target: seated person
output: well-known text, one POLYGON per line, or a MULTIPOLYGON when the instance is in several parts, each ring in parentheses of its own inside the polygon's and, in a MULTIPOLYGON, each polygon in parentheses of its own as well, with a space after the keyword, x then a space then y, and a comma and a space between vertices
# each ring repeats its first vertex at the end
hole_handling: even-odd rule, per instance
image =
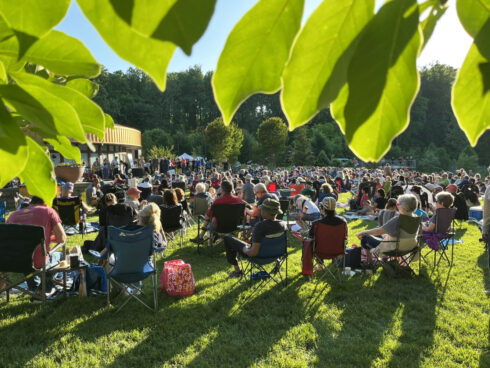
POLYGON ((86 192, 86 197, 87 201, 90 206, 97 207, 98 204, 100 199, 101 199, 103 194, 101 190, 100 182, 98 178, 94 178, 89 186, 87 187, 86 192))
POLYGON ((323 201, 324 198, 327 197, 331 197, 337 200, 338 198, 337 194, 334 191, 331 185, 327 183, 325 183, 321 185, 320 190, 317 201, 318 204, 323 201))
POLYGON ((308 229, 307 221, 315 221, 320 219, 321 215, 320 211, 313 201, 306 197, 302 195, 296 195, 294 202, 299 212, 299 218, 296 223, 304 230, 302 231, 307 231, 308 229))
POLYGON ((211 217, 212 211, 212 207, 216 204, 240 204, 244 201, 239 197, 232 194, 233 190, 233 184, 226 180, 222 181, 220 186, 221 190, 221 196, 218 198, 216 198, 210 207, 206 215, 201 231, 196 238, 190 239, 190 241, 196 244, 200 244, 204 243, 204 236, 207 230, 214 231, 216 228, 216 219, 211 217))
MULTIPOLYGON (((436 210, 440 208, 449 208, 452 206, 453 202, 453 196, 448 192, 444 191, 438 193, 435 198, 436 200, 436 210)), ((437 217, 436 213, 431 219, 430 219, 428 223, 422 225, 422 228, 423 232, 434 232, 436 227, 437 217)))
POLYGON ((234 271, 230 273, 230 277, 240 278, 243 274, 236 258, 238 253, 243 256, 252 258, 256 256, 259 252, 262 240, 268 235, 278 234, 287 230, 287 226, 285 222, 277 220, 276 219, 277 214, 282 214, 279 201, 274 199, 268 198, 259 206, 263 220, 255 224, 253 228, 251 243, 251 247, 248 243, 231 236, 226 236, 224 239, 227 261, 234 266, 234 271))
POLYGON ((390 198, 387 202, 384 209, 379 212, 378 219, 378 226, 380 227, 382 226, 390 220, 397 215, 397 200, 393 198, 390 198))
POLYGON ((123 203, 128 205, 131 207, 138 213, 140 209, 144 207, 147 203, 146 199, 140 202, 139 200, 141 191, 134 187, 132 187, 128 189, 127 193, 127 197, 123 203))
POLYGON ((157 191, 157 193, 153 193, 148 197, 147 202, 150 203, 155 203, 158 205, 162 205, 163 203, 163 192, 161 191, 157 191))
MULTIPOLYGON (((359 233, 358 237, 361 241, 361 246, 367 250, 368 259, 368 263, 372 264, 372 258, 371 251, 375 250, 379 253, 386 251, 393 250, 396 245, 394 244, 393 240, 397 239, 399 235, 399 216, 394 217, 382 226, 370 230, 366 230, 359 233), (389 241, 385 244, 382 244, 383 240, 389 241)), ((406 194, 398 197, 397 206, 400 214, 415 217, 413 213, 417 206, 417 200, 415 196, 411 194, 406 194)), ((400 247, 405 246, 410 246, 413 240, 415 242, 414 247, 417 240, 411 237, 406 239, 400 237, 400 247)))
POLYGON ((315 200, 316 194, 316 192, 312 185, 313 184, 309 181, 305 182, 305 187, 302 191, 301 194, 305 196, 310 198, 311 200, 315 200))
POLYGON ((249 216, 252 224, 257 221, 260 216, 260 205, 267 199, 273 199, 278 200, 278 198, 274 193, 269 193, 264 183, 257 183, 254 188, 254 192, 257 199, 256 203, 252 209, 245 209, 245 214, 249 216))
POLYGON ((179 202, 176 193, 177 192, 173 189, 168 189, 163 192, 163 206, 166 207, 170 208, 179 205, 179 202))
MULTIPOLYGON (((61 194, 60 198, 74 198, 73 193, 74 188, 74 184, 70 182, 65 182, 63 186, 61 188, 61 194)), ((95 212, 95 208, 89 207, 86 203, 82 201, 81 203, 83 211, 87 213, 91 214, 95 212)))
POLYGON ((196 193, 191 203, 190 204, 190 208, 192 209, 196 208, 196 198, 202 199, 206 199, 208 203, 208 209, 212 202, 212 200, 211 195, 207 192, 206 191, 206 184, 201 182, 196 185, 195 190, 196 188, 196 193))
MULTIPOLYGON (((66 235, 62 226, 60 218, 55 210, 47 206, 41 198, 33 196, 28 207, 16 211, 11 214, 7 220, 7 224, 20 224, 40 226, 44 228, 45 240, 45 248, 48 253, 50 249, 51 236, 54 235, 57 244, 66 242, 66 235)), ((64 258, 62 252, 56 252, 46 257, 46 268, 49 268, 59 263, 64 258)), ((41 247, 37 247, 33 255, 33 264, 36 269, 42 268, 43 262, 43 256, 41 247)), ((41 279, 37 277, 27 279, 27 284, 30 290, 35 290, 41 288, 41 279)), ((53 285, 49 282, 47 290, 49 292, 53 285)))
POLYGON ((154 203, 150 203, 142 208, 138 215, 138 225, 144 226, 148 225, 152 225, 154 229, 154 246, 158 248, 167 248, 167 243, 161 222, 161 211, 159 207, 154 203))
POLYGON ((126 182, 126 180, 121 178, 120 174, 116 174, 115 177, 114 181, 113 182, 114 185, 119 184, 125 184, 126 182))
POLYGON ((331 197, 325 197, 319 204, 319 208, 321 212, 322 217, 318 220, 314 221, 309 231, 308 237, 314 240, 314 227, 316 223, 321 223, 329 225, 336 226, 341 224, 345 224, 346 230, 346 238, 347 236, 347 232, 348 228, 346 220, 342 217, 336 215, 336 200, 331 197))
POLYGON ((384 189, 380 188, 377 191, 377 196, 375 200, 374 201, 374 205, 372 208, 375 213, 376 213, 384 209, 386 206, 388 200, 385 197, 385 193, 384 189))
POLYGON ((184 191, 180 188, 175 188, 175 192, 177 199, 178 203, 180 203, 185 211, 190 215, 190 210, 188 206, 187 200, 186 200, 184 191))

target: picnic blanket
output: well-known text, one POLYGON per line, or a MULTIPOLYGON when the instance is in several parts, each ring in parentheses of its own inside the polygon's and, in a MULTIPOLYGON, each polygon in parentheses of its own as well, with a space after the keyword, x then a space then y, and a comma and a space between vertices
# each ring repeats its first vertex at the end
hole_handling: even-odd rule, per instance
MULTIPOLYGON (((100 227, 98 222, 89 222, 91 223, 87 223, 85 231, 85 233, 98 232, 100 227)), ((80 234, 79 228, 77 227, 66 227, 65 230, 66 235, 71 235, 80 234)))

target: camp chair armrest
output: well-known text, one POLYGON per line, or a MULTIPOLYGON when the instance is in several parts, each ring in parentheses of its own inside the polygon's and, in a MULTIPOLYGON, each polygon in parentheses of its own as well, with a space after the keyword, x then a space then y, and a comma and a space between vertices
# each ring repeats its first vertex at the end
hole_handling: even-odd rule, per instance
POLYGON ((96 258, 100 260, 104 260, 107 259, 108 253, 101 254, 98 252, 94 250, 88 250, 89 254, 90 254, 96 258))

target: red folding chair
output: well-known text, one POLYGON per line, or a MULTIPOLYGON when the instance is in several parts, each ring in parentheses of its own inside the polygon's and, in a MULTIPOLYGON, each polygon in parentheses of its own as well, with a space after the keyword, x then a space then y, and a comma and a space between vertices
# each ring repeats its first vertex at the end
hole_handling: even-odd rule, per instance
MULTIPOLYGON (((320 265, 332 275, 336 279, 340 280, 342 274, 345 267, 345 245, 347 238, 347 223, 342 223, 338 225, 328 225, 317 221, 314 225, 314 247, 313 251, 314 261, 315 265, 320 265), (339 276, 338 279, 335 275, 329 268, 325 267, 324 261, 324 260, 331 259, 338 272, 339 276), (335 261, 342 256, 342 259, 340 263, 335 261)), ((324 277, 326 273, 324 272, 320 279, 324 277)))

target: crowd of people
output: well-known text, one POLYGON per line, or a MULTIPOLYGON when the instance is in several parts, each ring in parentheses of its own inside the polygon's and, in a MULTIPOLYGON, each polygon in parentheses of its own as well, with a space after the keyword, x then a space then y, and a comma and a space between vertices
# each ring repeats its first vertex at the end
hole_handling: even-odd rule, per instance
MULTIPOLYGON (((95 173, 86 191, 87 204, 83 204, 84 210, 90 213, 96 211, 100 213, 106 208, 120 203, 130 208, 135 222, 142 225, 151 224, 154 228, 156 244, 164 249, 167 245, 166 233, 162 230, 161 209, 181 206, 188 216, 192 216, 197 207, 204 208, 205 220, 200 232, 191 241, 195 243, 205 243, 207 233, 212 234, 216 227, 216 220, 213 216, 213 205, 246 203, 244 215, 250 227, 251 242, 229 236, 224 238, 227 260, 234 268, 230 277, 241 277, 242 273, 237 262, 237 256, 254 257, 260 249, 260 244, 265 237, 287 229, 287 224, 283 220, 280 199, 288 199, 296 215, 295 219, 303 235, 313 237, 316 223, 343 224, 347 221, 336 213, 336 208, 341 206, 358 215, 372 215, 378 218, 378 227, 360 233, 361 246, 368 251, 368 268, 372 261, 371 253, 382 254, 387 246, 385 240, 399 236, 399 217, 422 218, 424 232, 434 231, 436 209, 464 205, 467 213, 469 206, 479 204, 479 197, 484 199, 482 235, 487 243, 490 224, 490 176, 485 177, 460 169, 453 173, 438 173, 426 174, 406 169, 393 169, 388 165, 378 169, 323 167, 298 167, 287 170, 255 166, 233 170, 228 167, 203 165, 200 160, 175 162, 177 169, 172 169, 174 163, 169 159, 155 160, 143 178, 134 178, 130 172, 115 172, 113 180, 109 181, 95 173), (352 193, 352 198, 349 203, 337 203, 340 193, 352 193)), ((9 223, 33 224, 43 226, 47 234, 54 234, 56 242, 64 241, 65 237, 59 216, 39 198, 33 197, 29 205, 21 211, 14 212, 8 219, 9 223)), ((73 183, 63 183, 61 197, 71 197, 73 193, 73 183)), ((407 247, 413 246, 413 234, 402 240, 407 247)), ((46 245, 49 249, 50 236, 46 236, 46 245)), ((58 258, 47 260, 53 263, 58 258)))

